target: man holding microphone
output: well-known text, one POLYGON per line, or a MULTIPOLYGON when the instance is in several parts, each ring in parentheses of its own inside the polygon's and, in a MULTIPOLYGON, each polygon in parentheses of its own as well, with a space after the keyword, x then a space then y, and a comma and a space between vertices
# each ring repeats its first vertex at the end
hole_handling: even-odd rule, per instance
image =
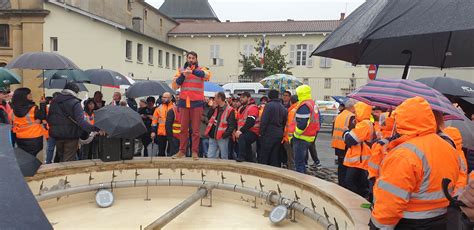
POLYGON ((203 113, 204 97, 204 81, 209 81, 211 73, 205 68, 199 66, 197 61, 198 55, 192 51, 187 53, 186 58, 186 62, 183 68, 180 68, 173 81, 173 88, 181 88, 180 99, 177 103, 181 120, 180 146, 177 154, 173 155, 173 159, 184 157, 188 145, 189 137, 189 129, 191 126, 192 132, 192 156, 194 160, 198 160, 199 145, 200 137, 199 130, 200 132, 200 124, 201 114, 203 113))

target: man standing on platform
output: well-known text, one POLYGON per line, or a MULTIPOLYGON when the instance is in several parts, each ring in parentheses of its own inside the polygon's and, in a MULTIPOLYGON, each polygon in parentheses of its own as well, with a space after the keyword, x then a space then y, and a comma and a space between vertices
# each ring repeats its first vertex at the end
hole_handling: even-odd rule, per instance
POLYGON ((200 120, 203 112, 204 94, 204 81, 208 81, 210 78, 210 72, 205 68, 198 66, 198 54, 192 51, 186 54, 186 62, 183 68, 180 69, 174 79, 174 88, 181 87, 180 98, 177 104, 179 108, 181 126, 180 143, 180 147, 178 153, 173 156, 173 158, 181 158, 185 156, 185 154, 189 140, 189 128, 192 128, 192 156, 194 160, 198 160, 199 145, 200 137, 199 130, 200 132, 200 120))

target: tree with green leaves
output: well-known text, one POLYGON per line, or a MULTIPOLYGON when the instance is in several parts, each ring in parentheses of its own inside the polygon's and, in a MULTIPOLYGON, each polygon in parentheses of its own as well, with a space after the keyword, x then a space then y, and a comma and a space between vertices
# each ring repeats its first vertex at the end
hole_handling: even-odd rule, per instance
POLYGON ((260 61, 259 53, 263 40, 261 39, 255 39, 256 45, 254 48, 255 52, 247 56, 241 53, 240 52, 241 58, 238 62, 243 65, 241 77, 244 78, 250 78, 252 69, 258 67, 265 69, 265 76, 282 73, 291 75, 292 73, 290 71, 291 67, 286 67, 290 64, 286 60, 287 55, 283 55, 281 51, 286 45, 286 43, 270 48, 270 40, 265 40, 265 49, 264 62, 263 67, 260 61))

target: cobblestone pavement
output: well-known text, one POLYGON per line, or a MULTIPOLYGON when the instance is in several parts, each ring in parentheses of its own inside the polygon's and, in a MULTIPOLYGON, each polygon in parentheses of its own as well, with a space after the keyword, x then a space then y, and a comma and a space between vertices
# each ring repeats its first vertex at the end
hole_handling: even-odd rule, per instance
MULTIPOLYGON (((308 167, 308 173, 322 179, 332 182, 337 183, 337 166, 335 163, 335 159, 336 159, 333 148, 331 148, 331 128, 322 128, 316 140, 316 147, 318 155, 321 165, 321 167, 308 167)), ((309 165, 312 165, 313 163, 312 159, 310 159, 309 165)))

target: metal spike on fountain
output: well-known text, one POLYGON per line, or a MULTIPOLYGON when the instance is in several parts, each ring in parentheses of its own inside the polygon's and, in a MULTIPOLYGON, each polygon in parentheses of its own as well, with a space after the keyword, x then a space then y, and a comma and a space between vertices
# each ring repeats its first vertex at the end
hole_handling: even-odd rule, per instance
POLYGON ((92 177, 92 172, 90 172, 88 180, 88 184, 90 185, 92 181, 92 180, 96 179, 92 177))
POLYGON ((240 181, 243 188, 244 186, 245 181, 246 182, 243 178, 241 174, 240 176, 240 181))

